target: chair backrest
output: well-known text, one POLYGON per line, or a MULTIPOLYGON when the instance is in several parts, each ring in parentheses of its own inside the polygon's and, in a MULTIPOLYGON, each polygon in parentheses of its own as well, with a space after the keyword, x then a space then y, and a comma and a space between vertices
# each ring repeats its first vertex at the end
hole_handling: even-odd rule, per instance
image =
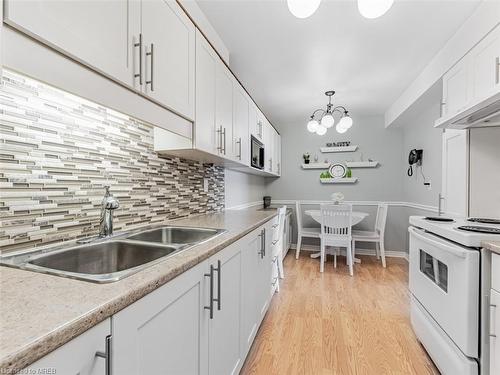
POLYGON ((388 205, 384 203, 378 205, 377 214, 375 225, 375 231, 379 233, 379 234, 383 236, 385 231, 386 222, 388 210, 388 205))
POLYGON ((277 238, 280 242, 282 239, 284 234, 285 224, 286 215, 287 207, 285 206, 281 206, 283 207, 278 208, 278 223, 277 238))
POLYGON ((321 204, 320 208, 321 214, 321 235, 333 238, 351 238, 352 214, 352 205, 348 204, 321 204))

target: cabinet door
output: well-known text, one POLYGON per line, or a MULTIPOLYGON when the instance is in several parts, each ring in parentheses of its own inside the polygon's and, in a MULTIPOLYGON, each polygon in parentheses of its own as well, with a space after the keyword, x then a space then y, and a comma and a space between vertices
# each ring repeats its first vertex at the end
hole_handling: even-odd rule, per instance
POLYGON ((145 50, 144 61, 145 93, 155 100, 188 119, 194 119, 195 59, 195 26, 175 1, 171 0, 143 0, 142 5, 142 32, 144 36, 145 50))
POLYGON ((262 230, 260 229, 254 231, 247 236, 248 240, 246 244, 241 250, 242 256, 241 279, 241 340, 242 358, 245 358, 251 346, 257 332, 260 320, 260 303, 258 282, 259 272, 259 267, 262 263, 261 258, 261 253, 262 243, 260 235, 262 230))
POLYGON ((275 151, 274 148, 274 129, 266 119, 264 123, 263 137, 263 141, 265 149, 265 171, 269 172, 273 172, 273 160, 275 151))
POLYGON ((203 262, 119 312, 113 316, 113 372, 120 375, 161 374, 206 374, 206 361, 207 355, 203 337, 206 337, 205 326, 201 320, 206 316, 204 307, 207 303, 205 293, 204 271, 207 262, 203 262))
POLYGON ((445 116, 453 115, 466 107, 470 99, 468 75, 468 58, 466 57, 460 61, 443 76, 443 92, 442 115, 445 116))
POLYGON ((446 213, 453 215, 466 216, 468 212, 468 130, 454 130, 448 129, 443 133, 442 162, 442 195, 444 199, 443 204, 443 208, 446 213))
POLYGON ((243 89, 235 79, 233 90, 233 153, 234 159, 248 165, 250 164, 249 137, 248 135, 249 131, 249 103, 246 94, 243 89))
POLYGON ((105 375, 105 359, 96 356, 96 352, 105 352, 105 347, 106 337, 111 334, 111 326, 110 319, 108 318, 61 347, 50 353, 27 368, 20 372, 24 374, 48 374, 47 369, 54 369, 54 374, 75 375, 105 375))
POLYGON ((500 307, 500 293, 494 290, 491 290, 490 309, 490 374, 500 374, 500 307))
POLYGON ((482 99, 493 94, 494 92, 498 92, 500 88, 500 40, 500 25, 484 38, 470 53, 470 60, 471 72, 470 76, 471 82, 471 93, 473 101, 482 99))
POLYGON ((221 60, 217 65, 216 76, 216 127, 217 135, 220 139, 219 143, 219 154, 230 157, 231 152, 232 129, 233 117, 233 103, 233 90, 232 75, 221 60))
POLYGON ((133 66, 129 58, 134 49, 133 43, 140 33, 140 4, 135 1, 120 1, 110 0, 94 1, 40 0, 20 1, 10 0, 5 2, 5 22, 80 62, 91 67, 104 74, 128 85, 133 85, 134 81, 133 66))
POLYGON ((279 134, 273 129, 274 131, 274 144, 273 169, 273 173, 277 175, 280 175, 281 167, 281 138, 279 134))
POLYGON ((240 335, 240 324, 241 308, 240 301, 241 279, 241 250, 240 252, 241 240, 220 252, 210 259, 210 263, 216 267, 219 261, 220 269, 217 274, 220 285, 217 280, 217 307, 214 312, 214 318, 209 321, 209 374, 215 375, 224 374, 236 374, 241 364, 240 335))
POLYGON ((272 272, 272 248, 271 244, 273 235, 272 224, 268 222, 263 229, 263 234, 262 247, 264 254, 259 259, 258 282, 258 296, 257 298, 258 302, 259 326, 268 308, 271 294, 272 272))
POLYGON ((216 67, 219 59, 215 52, 201 33, 197 30, 196 35, 196 106, 194 134, 195 143, 195 147, 202 150, 213 154, 217 153, 217 141, 215 127, 216 115, 215 111, 216 107, 216 67))

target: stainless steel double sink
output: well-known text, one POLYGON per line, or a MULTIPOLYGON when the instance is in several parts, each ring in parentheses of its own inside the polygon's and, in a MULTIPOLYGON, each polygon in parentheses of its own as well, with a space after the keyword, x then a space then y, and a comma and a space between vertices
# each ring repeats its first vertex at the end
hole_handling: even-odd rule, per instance
POLYGON ((87 244, 63 247, 49 251, 33 251, 0 257, 0 264, 7 266, 60 276, 100 283, 104 283, 116 281, 128 276, 193 246, 209 240, 225 232, 225 230, 217 229, 171 226, 165 226, 122 235, 107 239, 99 239, 87 244))

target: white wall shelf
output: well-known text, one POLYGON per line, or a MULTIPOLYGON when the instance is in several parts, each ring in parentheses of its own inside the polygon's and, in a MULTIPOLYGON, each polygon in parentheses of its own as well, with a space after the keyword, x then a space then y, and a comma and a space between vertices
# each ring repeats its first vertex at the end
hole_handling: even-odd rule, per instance
MULTIPOLYGON (((350 168, 375 168, 379 165, 379 161, 348 161, 350 162, 345 162, 346 166, 350 168)), ((302 164, 301 167, 303 169, 328 169, 329 167, 332 163, 310 163, 308 164, 302 164)))
POLYGON ((379 164, 379 162, 377 161, 355 161, 351 162, 346 162, 347 167, 352 168, 376 168, 379 164))
POLYGON ((359 178, 355 178, 351 177, 352 178, 320 178, 321 183, 326 184, 353 184, 357 182, 359 178))
POLYGON ((320 150, 323 153, 332 153, 349 152, 353 152, 357 150, 358 146, 356 145, 350 145, 352 146, 333 147, 321 147, 320 150))

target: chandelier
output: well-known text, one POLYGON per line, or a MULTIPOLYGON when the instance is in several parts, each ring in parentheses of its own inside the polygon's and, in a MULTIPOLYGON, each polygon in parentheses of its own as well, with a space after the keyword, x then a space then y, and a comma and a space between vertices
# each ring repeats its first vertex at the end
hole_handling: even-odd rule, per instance
POLYGON ((341 134, 345 133, 353 124, 352 118, 350 117, 346 108, 342 106, 333 107, 331 102, 332 96, 336 93, 333 90, 325 92, 325 95, 329 97, 329 102, 326 107, 326 110, 322 109, 318 109, 313 112, 307 124, 307 130, 312 133, 315 133, 322 136, 322 135, 326 134, 327 130, 335 125, 334 113, 340 113, 340 118, 336 126, 336 131, 341 134))

